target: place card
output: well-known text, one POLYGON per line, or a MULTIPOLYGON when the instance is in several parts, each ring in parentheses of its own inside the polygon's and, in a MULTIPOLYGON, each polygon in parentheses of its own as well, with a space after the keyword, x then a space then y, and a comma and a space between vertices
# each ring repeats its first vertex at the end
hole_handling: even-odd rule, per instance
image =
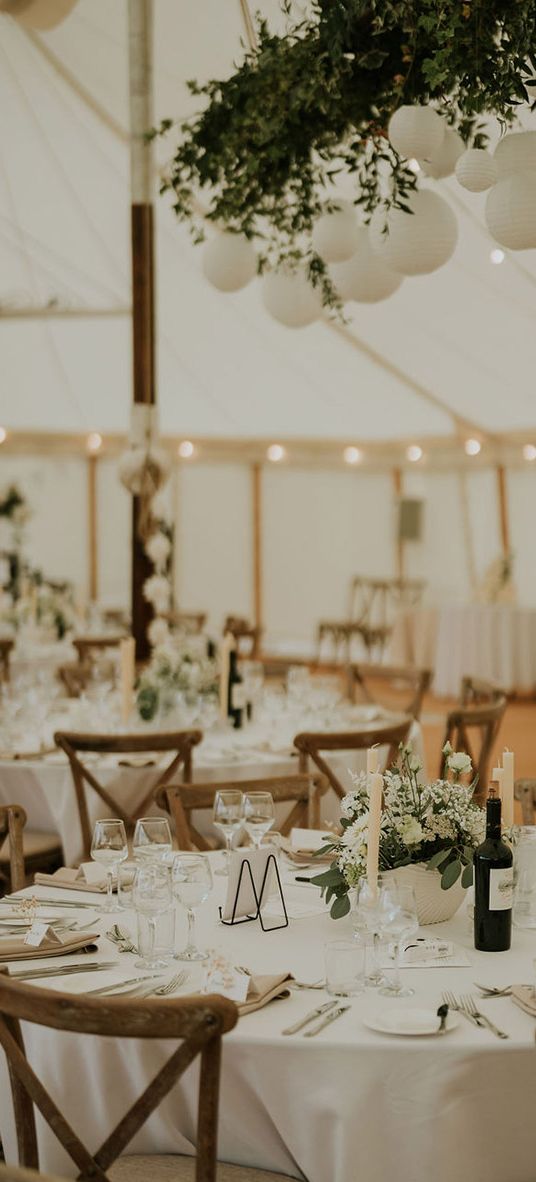
POLYGON ((34 948, 40 947, 45 941, 55 946, 60 945, 62 942, 53 928, 46 921, 34 921, 31 927, 24 937, 24 944, 34 948))
POLYGON ((205 974, 202 992, 206 994, 217 993, 239 1004, 245 1002, 248 992, 250 980, 248 975, 231 965, 221 954, 215 952, 210 954, 205 974))

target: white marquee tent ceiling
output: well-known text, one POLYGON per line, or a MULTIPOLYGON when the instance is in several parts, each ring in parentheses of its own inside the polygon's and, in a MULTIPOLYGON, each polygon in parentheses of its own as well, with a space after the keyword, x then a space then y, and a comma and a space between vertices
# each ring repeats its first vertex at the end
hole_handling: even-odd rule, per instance
MULTIPOLYGON (((469 195, 451 180, 438 183, 455 206, 461 232, 453 261, 432 276, 407 280, 391 299, 375 306, 355 305, 351 325, 343 332, 324 322, 296 332, 275 324, 263 309, 257 282, 235 295, 224 296, 211 289, 201 274, 200 252, 158 199, 158 380, 161 428, 165 433, 221 438, 245 437, 376 440, 451 435, 458 415, 486 434, 536 429, 536 403, 532 389, 536 263, 532 252, 508 256, 500 267, 489 264, 492 244, 483 221, 484 195, 469 195)), ((52 33, 28 34, 7 16, 0 16, 0 358, 0 421, 10 430, 123 432, 128 428, 130 397, 128 109, 126 0, 79 0, 71 16, 52 33), (22 316, 21 309, 55 302, 88 312, 82 317, 22 316)), ((155 119, 193 110, 184 80, 226 75, 240 55, 243 29, 240 0, 155 0, 155 119)), ((259 7, 277 22, 278 0, 266 0, 259 7)))

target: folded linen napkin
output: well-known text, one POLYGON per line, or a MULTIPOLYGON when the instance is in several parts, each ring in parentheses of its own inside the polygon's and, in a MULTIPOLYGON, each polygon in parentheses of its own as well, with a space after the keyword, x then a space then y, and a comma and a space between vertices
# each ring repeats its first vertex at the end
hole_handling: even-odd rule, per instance
POLYGON ((516 984, 511 985, 511 994, 514 1002, 527 1013, 536 1019, 536 991, 532 985, 516 984))
POLYGON ((284 852, 286 858, 296 865, 308 864, 312 862, 321 865, 329 863, 334 859, 332 853, 319 856, 311 851, 311 849, 293 849, 291 843, 288 839, 283 837, 280 843, 281 850, 284 852))
MULTIPOLYGON (((52 874, 48 874, 39 872, 34 875, 34 884, 49 886, 99 893, 106 893, 107 887, 107 878, 105 870, 100 866, 93 863, 86 863, 77 868, 61 867, 52 874)), ((117 881, 114 876, 113 883, 113 889, 117 889, 117 881)))
POLYGON ((294 978, 289 973, 274 975, 260 975, 250 976, 246 1000, 238 1006, 240 1016, 253 1012, 263 1007, 273 1000, 290 996, 289 982, 294 978))
POLYGON ((61 956, 84 950, 95 951, 97 946, 95 942, 99 939, 99 932, 78 934, 66 933, 60 933, 56 931, 53 939, 47 937, 37 948, 24 943, 24 935, 4 937, 0 937, 0 962, 6 962, 61 956))

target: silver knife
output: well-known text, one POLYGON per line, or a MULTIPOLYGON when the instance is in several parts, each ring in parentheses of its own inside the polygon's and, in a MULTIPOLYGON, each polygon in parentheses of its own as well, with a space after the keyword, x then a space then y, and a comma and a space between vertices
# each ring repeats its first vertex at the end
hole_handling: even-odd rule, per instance
MULTIPOLYGON (((84 908, 98 911, 100 908, 100 902, 91 903, 86 901, 79 902, 72 900, 60 900, 56 898, 36 898, 36 903, 37 907, 53 907, 79 909, 84 908)), ((30 898, 29 896, 5 896, 0 900, 0 904, 9 905, 15 904, 19 905, 30 898)), ((102 893, 100 897, 102 900, 102 893)))
POLYGON ((89 990, 83 996, 104 996, 107 994, 117 992, 123 992, 127 987, 136 985, 140 983, 158 979, 162 980, 162 974, 150 974, 114 983, 110 985, 89 990))
POLYGON ((281 1035, 291 1035, 300 1031, 303 1027, 316 1018, 332 1009, 337 1004, 335 1000, 327 1002, 308 1013, 305 1017, 293 1025, 283 1030, 281 1035))
POLYGON ((318 1033, 349 1009, 352 1008, 348 1005, 341 1005, 332 1012, 327 1014, 324 1018, 311 1029, 306 1031, 304 1037, 312 1037, 318 1033))
POLYGON ((28 980, 35 978, 40 978, 56 976, 64 976, 87 972, 95 972, 117 967, 117 961, 112 962, 94 962, 71 965, 63 967, 48 967, 31 969, 12 972, 10 971, 9 975, 11 979, 28 980))

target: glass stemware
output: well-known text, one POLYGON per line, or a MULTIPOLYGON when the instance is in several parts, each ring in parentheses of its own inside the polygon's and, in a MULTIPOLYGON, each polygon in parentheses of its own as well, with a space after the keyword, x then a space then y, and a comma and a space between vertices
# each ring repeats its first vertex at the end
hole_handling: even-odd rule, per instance
POLYGON ((150 935, 149 947, 146 954, 136 963, 136 967, 148 969, 155 969, 167 966, 168 961, 156 955, 156 942, 158 917, 171 908, 172 902, 172 888, 169 868, 156 861, 148 861, 138 867, 134 881, 132 895, 135 910, 146 917, 150 935))
POLYGON ((224 875, 229 875, 229 863, 233 839, 242 827, 244 816, 244 796, 240 790, 226 789, 217 792, 214 799, 213 810, 213 823, 223 834, 226 844, 226 856, 224 869, 217 870, 215 874, 224 875))
POLYGON ((197 947, 195 937, 195 911, 208 897, 213 885, 211 869, 207 858, 199 855, 180 853, 174 856, 172 867, 172 880, 173 894, 187 911, 188 925, 187 942, 185 948, 175 954, 175 959, 191 961, 205 960, 208 954, 197 947))
POLYGON ((99 819, 95 823, 91 847, 91 859, 104 866, 107 873, 107 895, 106 900, 102 907, 102 911, 107 913, 115 911, 116 907, 113 900, 113 877, 120 863, 126 860, 128 856, 128 848, 125 827, 121 819, 99 819))
POLYGON ((385 978, 379 964, 379 953, 380 937, 382 926, 382 913, 385 897, 383 893, 383 880, 380 874, 373 890, 366 878, 362 878, 358 884, 356 903, 354 914, 354 931, 366 940, 370 939, 371 956, 365 979, 366 986, 376 987, 385 984, 385 978))
POLYGON ((406 997, 414 995, 414 989, 402 985, 400 974, 400 951, 402 939, 410 937, 418 931, 417 905, 413 888, 405 885, 390 885, 382 890, 382 931, 384 935, 391 938, 394 944, 395 966, 394 974, 390 982, 383 986, 379 991, 383 996, 406 997))
POLYGON ((136 859, 142 861, 162 861, 172 850, 172 838, 168 820, 164 817, 145 817, 137 819, 133 840, 133 854, 136 859))
POLYGON ((274 801, 270 792, 247 792, 244 798, 244 826, 255 847, 260 848, 262 838, 274 824, 275 816, 274 801))

